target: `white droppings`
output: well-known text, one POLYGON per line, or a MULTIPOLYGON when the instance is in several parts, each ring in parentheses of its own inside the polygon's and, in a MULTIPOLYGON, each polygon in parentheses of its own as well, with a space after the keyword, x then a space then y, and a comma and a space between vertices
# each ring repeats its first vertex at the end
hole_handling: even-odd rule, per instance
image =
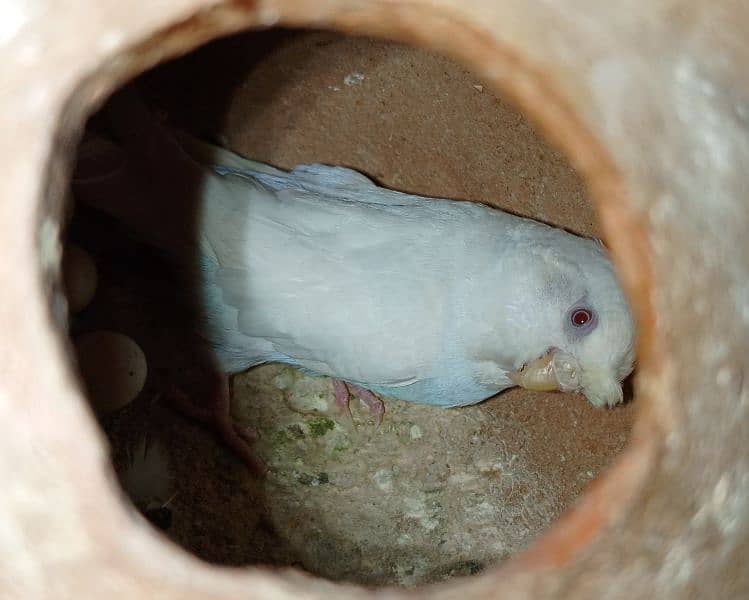
POLYGON ((373 480, 379 489, 384 492, 388 493, 392 492, 393 488, 393 474, 391 470, 387 469, 379 469, 373 476, 373 480))
POLYGON ((360 85, 364 81, 365 77, 362 73, 356 72, 352 72, 344 77, 343 81, 346 86, 353 86, 360 85))
POLYGON ((487 501, 484 501, 476 505, 467 507, 466 511, 470 516, 472 520, 484 521, 492 519, 496 513, 495 507, 487 501))
POLYGON ((283 392, 286 404, 292 410, 301 414, 327 414, 330 410, 331 383, 329 379, 323 378, 311 378, 301 377, 298 372, 291 370, 284 370, 272 378, 271 382, 274 387, 283 392))
POLYGON ((397 564, 396 569, 397 580, 400 584, 406 586, 412 586, 423 581, 425 576, 429 569, 430 563, 424 556, 416 556, 411 558, 410 563, 397 564))
POLYGON ((480 459, 476 464, 477 469, 482 473, 495 472, 500 472, 500 473, 504 470, 502 464, 484 459, 480 459))
POLYGON ((423 436, 421 428, 417 425, 415 424, 410 427, 409 433, 412 440, 418 440, 422 438, 423 436))
MULTIPOLYGON (((292 408, 296 407, 301 413, 326 413, 329 409, 329 404, 328 399, 326 396, 319 394, 316 395, 312 394, 307 396, 305 401, 297 404, 289 402, 292 408)), ((299 393, 295 396, 298 398, 302 397, 299 393)))
POLYGON ((471 474, 463 472, 464 473, 458 473, 449 476, 448 480, 448 484, 458 486, 464 488, 468 485, 474 483, 477 479, 477 477, 471 474))
POLYGON ((417 496, 413 496, 404 498, 405 509, 405 516, 417 521, 419 525, 428 531, 432 531, 437 527, 439 523, 435 516, 434 511, 430 510, 426 502, 425 496, 422 491, 417 496))
POLYGON ((285 390, 289 388, 293 382, 293 376, 291 372, 285 370, 273 378, 272 382, 275 387, 279 390, 285 390))
POLYGON ((398 545, 407 545, 411 543, 413 539, 411 535, 407 533, 403 533, 398 536, 397 541, 398 545))

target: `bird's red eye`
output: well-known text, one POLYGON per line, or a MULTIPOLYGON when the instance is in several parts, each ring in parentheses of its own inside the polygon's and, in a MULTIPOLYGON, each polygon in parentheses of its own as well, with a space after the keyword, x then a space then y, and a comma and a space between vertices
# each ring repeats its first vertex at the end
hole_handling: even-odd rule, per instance
POLYGON ((582 327, 590 321, 592 317, 590 311, 583 309, 578 309, 572 313, 570 318, 573 325, 577 327, 582 327))

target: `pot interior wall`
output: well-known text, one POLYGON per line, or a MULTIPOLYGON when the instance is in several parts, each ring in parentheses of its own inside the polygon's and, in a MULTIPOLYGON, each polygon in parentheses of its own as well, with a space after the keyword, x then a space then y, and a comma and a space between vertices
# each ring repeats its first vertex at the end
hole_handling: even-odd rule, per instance
MULTIPOLYGON (((205 560, 230 565, 264 564, 295 565, 328 578, 374 584, 396 583, 410 585, 474 573, 524 548, 561 514, 626 444, 634 413, 632 401, 612 410, 595 410, 582 397, 511 390, 477 406, 449 410, 386 400, 385 421, 378 427, 355 405, 352 421, 333 410, 330 380, 310 378, 275 364, 255 369, 234 379, 234 414, 258 430, 257 452, 271 468, 267 478, 255 479, 214 436, 165 407, 158 396, 173 385, 199 390, 201 376, 188 342, 182 343, 185 326, 167 282, 149 252, 88 211, 76 211, 70 235, 94 255, 101 277, 95 301, 73 320, 72 336, 94 329, 113 329, 130 335, 146 352, 150 372, 143 393, 126 408, 101 419, 112 444, 115 466, 122 471, 143 436, 161 447, 168 459, 169 519, 160 522, 167 536, 205 560)), ((272 31, 247 33, 217 42, 144 75, 139 86, 171 122, 249 157, 287 169, 309 161, 350 166, 395 189, 427 195, 481 201, 585 234, 596 235, 595 218, 580 179, 561 155, 545 143, 523 117, 465 69, 443 58, 404 45, 325 32, 272 31)))

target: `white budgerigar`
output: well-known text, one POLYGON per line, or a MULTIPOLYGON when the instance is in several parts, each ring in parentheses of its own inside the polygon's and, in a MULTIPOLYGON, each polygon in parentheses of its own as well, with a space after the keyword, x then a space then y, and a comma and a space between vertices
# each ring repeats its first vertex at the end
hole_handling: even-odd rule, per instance
MULTIPOLYGON (((516 384, 535 390, 581 392, 594 406, 613 406, 622 400, 621 382, 633 369, 635 332, 633 318, 602 243, 476 203, 426 198, 384 189, 354 170, 315 164, 300 166, 289 172, 251 161, 145 119, 142 107, 116 113, 121 120, 131 119, 117 145, 127 177, 88 177, 73 188, 87 202, 117 216, 179 261, 200 261, 202 335, 210 343, 220 368, 228 375, 265 362, 282 362, 335 379, 338 398, 348 397, 341 381, 378 411, 378 401, 371 392, 408 401, 450 407, 472 405, 516 384), (193 194, 196 213, 193 252, 183 235, 168 225, 186 194, 193 194)), ((216 408, 223 433, 239 448, 228 414, 227 385, 216 408)))

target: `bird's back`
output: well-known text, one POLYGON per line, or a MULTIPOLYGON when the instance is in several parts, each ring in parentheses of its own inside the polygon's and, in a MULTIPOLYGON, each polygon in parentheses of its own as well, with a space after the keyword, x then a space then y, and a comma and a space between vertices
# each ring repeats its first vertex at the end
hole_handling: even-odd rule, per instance
POLYGON ((445 331, 457 325, 451 306, 457 281, 481 276, 481 261, 489 256, 476 238, 488 217, 495 221, 494 234, 505 216, 473 204, 430 200, 380 189, 359 174, 361 187, 337 185, 335 180, 325 179, 325 167, 316 167, 322 176, 310 179, 308 170, 272 175, 246 170, 240 174, 229 172, 211 176, 203 216, 206 257, 207 307, 214 338, 235 326, 238 335, 231 336, 234 343, 224 349, 231 371, 249 367, 248 361, 284 360, 324 374, 373 385, 406 384, 430 374, 443 351, 445 331))

